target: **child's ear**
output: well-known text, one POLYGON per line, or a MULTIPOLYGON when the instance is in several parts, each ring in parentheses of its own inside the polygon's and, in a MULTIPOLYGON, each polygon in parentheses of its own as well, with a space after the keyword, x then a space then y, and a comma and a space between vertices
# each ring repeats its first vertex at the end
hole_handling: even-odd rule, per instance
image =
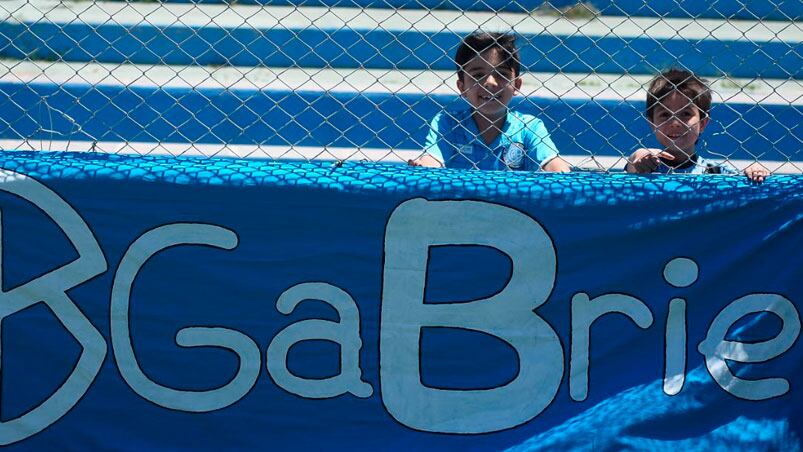
POLYGON ((710 120, 709 116, 707 116, 701 120, 699 124, 700 133, 702 133, 708 124, 710 120))
POLYGON ((461 76, 459 74, 456 83, 456 85, 461 95, 463 95, 464 91, 464 84, 461 76))
POLYGON ((522 84, 522 79, 520 75, 516 77, 514 81, 514 86, 516 90, 516 91, 520 91, 522 84))

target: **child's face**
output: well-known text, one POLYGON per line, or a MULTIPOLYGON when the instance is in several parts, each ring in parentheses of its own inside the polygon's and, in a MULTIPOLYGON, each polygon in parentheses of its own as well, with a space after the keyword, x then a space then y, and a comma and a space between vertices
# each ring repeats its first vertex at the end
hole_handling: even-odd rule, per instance
POLYGON ((684 94, 675 90, 659 102, 653 111, 652 126, 658 141, 666 150, 674 154, 689 156, 694 154, 695 144, 708 122, 708 118, 703 118, 697 106, 684 94))
POLYGON ((491 48, 487 50, 464 65, 462 75, 457 82, 457 86, 462 96, 466 98, 476 111, 489 120, 497 119, 506 114, 507 106, 516 92, 521 86, 521 79, 509 68, 503 66, 499 50, 491 48))

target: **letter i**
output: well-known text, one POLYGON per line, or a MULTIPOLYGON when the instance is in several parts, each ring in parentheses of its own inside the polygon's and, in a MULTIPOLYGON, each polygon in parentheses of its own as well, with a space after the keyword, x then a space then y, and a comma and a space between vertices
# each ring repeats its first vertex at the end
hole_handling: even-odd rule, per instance
MULTIPOLYGON (((676 395, 681 391, 685 382, 687 333, 686 322, 686 300, 679 298, 674 298, 669 302, 665 334, 665 371, 663 385, 663 391, 668 395, 676 395)), ((697 281, 699 273, 698 265, 691 259, 679 257, 671 260, 665 265, 663 275, 666 282, 675 287, 681 288, 689 286, 697 281)))

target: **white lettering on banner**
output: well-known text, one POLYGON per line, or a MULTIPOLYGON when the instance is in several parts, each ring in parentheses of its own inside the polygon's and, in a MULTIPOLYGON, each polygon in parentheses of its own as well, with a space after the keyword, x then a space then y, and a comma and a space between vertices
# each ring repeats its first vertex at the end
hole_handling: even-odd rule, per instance
POLYGON ((475 201, 432 201, 413 199, 403 203, 394 210, 386 226, 385 255, 380 333, 380 380, 383 402, 391 415, 405 425, 418 430, 451 433, 481 433, 509 428, 529 421, 550 404, 557 392, 563 373, 563 349, 557 334, 550 325, 532 311, 546 301, 554 286, 556 261, 554 247, 545 230, 530 217, 513 209, 495 204, 475 201), (515 349, 519 359, 519 373, 512 382, 500 387, 483 390, 447 390, 428 387, 421 383, 419 342, 422 327, 452 327, 484 332, 503 340, 515 349), (480 245, 492 247, 507 254, 512 262, 512 274, 505 288, 489 298, 460 303, 424 304, 424 292, 429 248, 440 245, 480 245), (472 220, 466 223, 456 218, 472 220))
POLYGON ((705 340, 700 343, 698 350, 705 356, 706 367, 713 378, 723 389, 740 398, 750 400, 762 400, 782 395, 789 391, 789 382, 784 378, 769 378, 758 380, 745 380, 734 375, 728 366, 726 360, 743 363, 763 362, 775 358, 789 349, 795 342, 800 333, 801 326, 799 315, 791 301, 778 294, 752 294, 737 299, 724 308, 716 317, 710 327, 705 340), (782 330, 772 339, 755 343, 748 343, 726 340, 725 337, 731 327, 741 318, 749 314, 763 311, 772 313, 782 320, 782 330))
POLYGON ((339 322, 320 319, 310 319, 293 323, 278 333, 271 342, 267 350, 267 367, 271 376, 278 385, 287 391, 300 396, 310 398, 327 398, 349 393, 362 398, 370 397, 374 391, 371 385, 361 380, 362 372, 359 366, 359 351, 362 346, 359 323, 359 310, 352 297, 340 288, 324 283, 302 283, 285 291, 276 302, 277 310, 284 314, 290 314, 301 301, 308 300, 318 300, 326 302, 336 310, 340 318, 339 322), (331 341, 340 344, 341 370, 337 376, 321 379, 305 379, 292 374, 287 367, 287 356, 290 348, 298 342, 316 339, 331 341))
MULTIPOLYGON (((65 292, 106 271, 107 264, 99 245, 86 223, 74 209, 53 191, 37 181, 24 175, 0 169, 0 190, 18 196, 42 210, 64 233, 78 254, 78 258, 52 271, 8 291, 0 290, 0 326, 6 317, 41 302, 46 305, 82 348, 78 361, 71 373, 58 389, 37 406, 16 418, 0 422, 0 445, 6 445, 26 438, 46 428, 63 416, 82 398, 99 372, 107 351, 107 345, 103 337, 65 292)), ((0 281, 3 281, 2 262, 4 256, 0 239, 0 281)), ((0 236, 2 229, 2 221, 0 221, 0 236)))
POLYGON ((170 409, 194 412, 205 412, 223 408, 234 403, 244 396, 254 385, 258 377, 260 366, 260 351, 256 343, 244 333, 229 328, 186 327, 179 330, 176 335, 177 344, 184 347, 221 347, 232 351, 239 357, 240 365, 234 378, 222 387, 205 391, 188 391, 172 389, 158 384, 149 379, 141 369, 134 354, 129 327, 129 310, 131 291, 134 280, 148 259, 167 248, 179 245, 206 245, 229 250, 235 248, 238 242, 236 234, 230 230, 214 225, 177 223, 158 227, 147 232, 133 242, 125 253, 116 272, 111 294, 111 330, 112 346, 117 365, 125 381, 137 394, 156 404, 170 409))
POLYGON ((663 385, 663 391, 668 395, 675 395, 680 392, 685 382, 686 364, 687 329, 686 324, 686 305, 684 300, 679 298, 673 298, 670 302, 667 316, 665 334, 665 371, 663 385))
POLYGON ((653 316, 646 304, 637 298, 628 295, 615 293, 602 295, 591 300, 587 294, 582 292, 573 296, 571 308, 571 355, 569 385, 571 398, 577 401, 582 401, 586 399, 588 390, 590 331, 591 325, 600 317, 609 313, 621 313, 633 320, 640 328, 645 329, 651 326, 653 322, 653 316))
MULTIPOLYGON (((686 301, 681 298, 672 298, 669 303, 665 332, 665 368, 663 386, 663 391, 669 395, 676 395, 681 391, 685 382, 686 364, 687 331, 686 320, 686 301)), ((671 260, 665 265, 663 275, 665 281, 674 287, 681 288, 689 287, 696 282, 699 276, 699 269, 696 263, 690 258, 679 257, 671 260)))
MULTIPOLYGON (((437 433, 485 433, 515 427, 541 414, 553 402, 564 374, 564 351, 555 329, 534 311, 549 300, 557 274, 556 248, 546 230, 534 219, 517 210, 490 202, 414 199, 403 202, 391 213, 386 229, 381 308, 379 381, 382 401, 390 415, 408 428, 437 433), (425 386, 421 380, 421 330, 428 327, 463 329, 491 335, 509 344, 516 353, 520 372, 507 384, 491 389, 448 390, 425 386), (451 303, 427 303, 424 299, 430 247, 449 245, 489 246, 507 255, 512 263, 510 279, 501 291, 485 299, 451 303)), ((108 348, 104 338, 66 293, 107 270, 107 264, 99 244, 80 215, 58 195, 30 177, 0 169, 0 190, 29 201, 60 227, 77 252, 79 258, 8 291, 0 290, 0 321, 39 302, 44 303, 83 349, 75 366, 64 382, 41 403, 16 418, 0 422, 0 446, 20 441, 49 427, 83 398, 99 372, 108 348)), ((148 259, 175 246, 199 245, 232 251, 239 243, 235 232, 220 226, 196 223, 175 223, 148 230, 128 247, 116 271, 110 297, 111 337, 116 365, 127 384, 143 398, 161 406, 180 411, 205 412, 228 407, 246 395, 256 383, 262 363, 259 345, 243 332, 231 328, 191 326, 178 331, 175 342, 182 347, 220 347, 234 352, 241 362, 235 376, 224 386, 204 391, 186 391, 165 387, 146 377, 133 352, 128 313, 132 286, 148 259)), ((350 394, 363 398, 373 395, 373 387, 361 378, 360 353, 362 346, 359 306, 345 290, 322 282, 302 282, 285 291, 275 302, 278 312, 289 315, 303 300, 318 300, 333 306, 340 320, 306 319, 288 325, 273 338, 266 349, 266 366, 274 382, 286 391, 312 400, 350 394), (287 364, 289 348, 304 340, 327 340, 340 345, 340 373, 326 379, 305 379, 291 373, 287 364)), ((801 333, 800 316, 794 304, 781 294, 748 294, 728 304, 714 319, 698 348, 714 381, 734 397, 756 401, 784 395, 790 390, 789 380, 780 377, 749 380, 735 376, 727 361, 756 364, 776 358, 791 348, 801 333), (781 319, 783 328, 773 337, 755 344, 724 339, 731 327, 746 315, 767 312, 781 319)), ((594 321, 610 311, 628 315, 640 328, 649 328, 654 318, 647 304, 635 297, 617 293, 600 294, 592 300, 587 293, 577 292, 571 302, 569 388, 572 399, 583 400, 588 396, 590 328, 594 321)), ((686 369, 686 299, 670 299, 665 329, 664 393, 674 395, 682 390, 686 369)), ((687 287, 698 280, 699 268, 691 258, 677 257, 665 264, 663 277, 672 287, 687 287)), ((0 239, 0 282, 4 256, 0 239)))

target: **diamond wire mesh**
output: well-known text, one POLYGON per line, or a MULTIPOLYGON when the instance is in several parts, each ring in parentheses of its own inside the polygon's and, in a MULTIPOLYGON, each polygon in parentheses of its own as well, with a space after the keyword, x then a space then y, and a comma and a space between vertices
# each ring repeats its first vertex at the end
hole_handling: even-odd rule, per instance
MULTIPOLYGON (((696 152, 741 169, 758 161, 774 172, 803 172, 801 138, 803 95, 801 45, 801 2, 777 0, 762 3, 732 0, 709 3, 688 0, 556 2, 401 0, 154 1, 8 0, 0 1, 0 149, 91 150, 118 153, 254 157, 274 159, 353 159, 403 163, 424 156, 431 118, 471 107, 458 88, 454 56, 461 39, 476 30, 515 33, 521 57, 521 88, 508 107, 542 120, 562 158, 577 168, 620 172, 635 149, 662 147, 643 113, 647 84, 654 75, 671 67, 686 68, 709 81, 715 95, 708 128, 701 133, 696 152)), ((485 159, 501 170, 509 167, 501 153, 459 155, 476 167, 485 159)), ((494 100, 496 86, 490 81, 484 91, 494 100)), ((500 142, 513 140, 502 127, 500 142)))

